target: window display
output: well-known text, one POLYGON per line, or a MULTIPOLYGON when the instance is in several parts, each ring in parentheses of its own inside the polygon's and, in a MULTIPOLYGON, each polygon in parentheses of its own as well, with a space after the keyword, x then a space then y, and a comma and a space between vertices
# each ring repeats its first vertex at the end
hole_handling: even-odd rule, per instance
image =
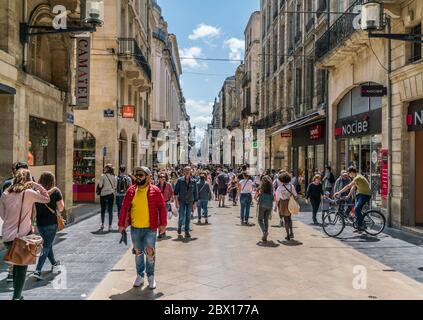
POLYGON ((27 161, 30 166, 52 166, 56 164, 56 157, 57 125, 55 122, 53 122, 34 117, 30 117, 29 135, 28 148, 28 157, 27 161))
POLYGON ((96 161, 95 152, 95 138, 86 130, 80 127, 75 127, 74 136, 74 160, 73 177, 74 185, 73 189, 74 197, 74 201, 79 202, 95 202, 95 159, 96 161))

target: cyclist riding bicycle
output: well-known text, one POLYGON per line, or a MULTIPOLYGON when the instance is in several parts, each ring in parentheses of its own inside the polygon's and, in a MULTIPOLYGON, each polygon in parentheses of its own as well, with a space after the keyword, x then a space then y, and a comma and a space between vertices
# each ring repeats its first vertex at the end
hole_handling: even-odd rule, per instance
POLYGON ((347 191, 351 190, 345 199, 347 200, 351 197, 352 193, 356 190, 356 194, 355 213, 357 218, 358 230, 354 232, 361 232, 365 231, 364 221, 363 219, 362 210, 365 204, 370 202, 372 193, 371 192, 370 184, 365 177, 358 173, 356 167, 349 167, 348 172, 349 176, 354 180, 342 189, 334 194, 334 197, 338 197, 347 191))

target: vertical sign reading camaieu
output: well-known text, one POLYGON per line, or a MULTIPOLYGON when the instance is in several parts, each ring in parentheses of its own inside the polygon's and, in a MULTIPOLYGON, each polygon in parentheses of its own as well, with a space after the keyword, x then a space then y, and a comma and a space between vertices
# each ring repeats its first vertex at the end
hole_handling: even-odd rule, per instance
POLYGON ((382 149, 380 150, 381 164, 381 181, 380 186, 381 190, 380 191, 382 199, 386 200, 388 198, 389 180, 389 170, 388 163, 389 151, 386 149, 382 149))
POLYGON ((89 105, 90 87, 90 37, 78 37, 76 41, 77 45, 76 70, 76 107, 83 109, 88 109, 89 105))

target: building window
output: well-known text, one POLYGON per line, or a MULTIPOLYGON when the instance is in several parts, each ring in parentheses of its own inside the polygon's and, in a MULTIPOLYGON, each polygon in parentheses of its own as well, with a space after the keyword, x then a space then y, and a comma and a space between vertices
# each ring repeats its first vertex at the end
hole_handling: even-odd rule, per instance
MULTIPOLYGON (((410 44, 411 48, 410 53, 409 63, 412 63, 418 61, 422 59, 422 44, 417 42, 411 42, 410 44)), ((412 29, 410 33, 412 35, 420 35, 422 34, 422 30, 421 23, 420 25, 412 29)))
POLYGON ((297 68, 296 70, 295 85, 295 104, 296 112, 299 113, 301 112, 300 108, 302 101, 302 70, 301 68, 297 68))
MULTIPOLYGON (((352 116, 357 115, 381 108, 382 106, 382 97, 370 97, 372 98, 365 97, 361 97, 361 86, 354 88, 344 96, 338 105, 338 114, 337 119, 343 119, 352 116)), ((373 83, 365 83, 362 85, 369 85, 373 83)))
POLYGON ((56 165, 57 135, 57 123, 41 119, 34 117, 30 117, 29 135, 28 150, 28 164, 31 166, 49 166, 56 165))

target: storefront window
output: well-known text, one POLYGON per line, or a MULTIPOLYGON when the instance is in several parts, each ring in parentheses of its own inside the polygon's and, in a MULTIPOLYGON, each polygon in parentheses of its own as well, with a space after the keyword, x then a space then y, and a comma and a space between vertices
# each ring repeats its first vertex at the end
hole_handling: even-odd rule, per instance
POLYGON ((350 140, 349 138, 348 148, 349 152, 348 153, 348 166, 353 166, 357 168, 359 168, 360 153, 360 138, 351 138, 350 140))
POLYGON ((370 111, 369 110, 369 98, 367 97, 361 97, 361 87, 354 87, 356 88, 352 89, 351 94, 352 102, 351 100, 352 106, 352 115, 356 115, 370 111))
POLYGON ((324 149, 324 145, 317 145, 316 148, 316 169, 323 172, 324 170, 325 165, 324 162, 324 154, 325 150, 324 149))
POLYGON ((75 126, 74 133, 73 179, 73 198, 75 202, 93 202, 95 199, 95 179, 96 141, 93 135, 81 127, 75 126))
POLYGON ((56 164, 57 123, 33 117, 30 117, 29 136, 28 149, 28 164, 31 166, 51 166, 56 164))

